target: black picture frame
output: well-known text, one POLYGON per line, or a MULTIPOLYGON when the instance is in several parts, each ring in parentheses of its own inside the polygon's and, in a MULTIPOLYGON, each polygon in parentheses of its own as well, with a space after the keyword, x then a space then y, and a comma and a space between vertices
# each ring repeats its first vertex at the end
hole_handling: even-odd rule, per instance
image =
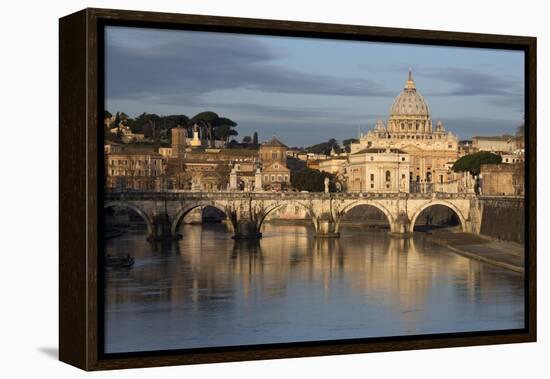
POLYGON ((359 353, 526 342, 536 342, 536 37, 527 37, 314 23, 177 14, 89 8, 61 18, 59 24, 60 63, 59 68, 60 161, 59 307, 59 360, 86 370, 98 370, 188 364, 359 353), (116 354, 103 354, 102 295, 102 253, 103 155, 103 132, 101 115, 103 111, 103 32, 106 25, 226 32, 253 34, 419 44, 520 50, 525 52, 525 145, 526 149, 525 234, 525 305, 526 327, 518 330, 461 333, 282 344, 116 354))

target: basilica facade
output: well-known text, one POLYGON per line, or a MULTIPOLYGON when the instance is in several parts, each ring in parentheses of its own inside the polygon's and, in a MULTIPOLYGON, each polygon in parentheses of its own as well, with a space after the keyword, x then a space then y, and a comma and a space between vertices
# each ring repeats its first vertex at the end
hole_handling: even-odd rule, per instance
POLYGON ((351 144, 351 156, 361 154, 367 154, 368 149, 392 149, 402 151, 409 156, 409 166, 408 179, 410 183, 410 191, 415 192, 420 191, 428 185, 435 184, 443 184, 453 179, 450 167, 453 162, 457 160, 459 152, 459 145, 457 137, 446 130, 442 122, 438 121, 434 127, 427 102, 422 95, 418 92, 410 70, 404 89, 395 99, 391 107, 390 114, 386 124, 382 120, 378 121, 375 127, 367 133, 360 135, 359 142, 351 144))

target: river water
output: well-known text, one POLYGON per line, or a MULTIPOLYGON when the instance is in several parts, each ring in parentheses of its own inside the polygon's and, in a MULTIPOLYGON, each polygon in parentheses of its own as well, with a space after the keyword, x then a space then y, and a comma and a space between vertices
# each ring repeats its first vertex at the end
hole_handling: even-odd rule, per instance
POLYGON ((524 322, 524 276, 460 256, 432 243, 420 232, 411 239, 393 239, 384 231, 356 226, 343 226, 341 239, 314 239, 311 226, 298 224, 265 223, 260 243, 235 242, 223 224, 185 225, 181 227, 182 240, 166 244, 149 244, 142 233, 129 233, 106 241, 106 252, 113 255, 131 253, 136 257, 132 269, 107 269, 105 276, 105 352, 110 353, 342 339, 523 328, 524 322))

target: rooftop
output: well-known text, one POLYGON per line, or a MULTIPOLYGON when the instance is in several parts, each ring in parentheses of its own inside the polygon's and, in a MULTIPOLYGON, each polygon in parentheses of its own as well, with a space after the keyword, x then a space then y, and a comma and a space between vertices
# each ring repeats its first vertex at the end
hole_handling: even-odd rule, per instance
POLYGON ((355 153, 353 153, 353 155, 366 153, 377 154, 388 153, 387 149, 388 151, 389 149, 389 153, 398 154, 409 154, 404 151, 400 149, 392 148, 388 149, 384 148, 367 148, 359 151, 355 153))
POLYGON ((262 143, 262 146, 273 147, 281 147, 288 148, 287 146, 280 141, 275 137, 272 138, 272 139, 266 142, 262 143))

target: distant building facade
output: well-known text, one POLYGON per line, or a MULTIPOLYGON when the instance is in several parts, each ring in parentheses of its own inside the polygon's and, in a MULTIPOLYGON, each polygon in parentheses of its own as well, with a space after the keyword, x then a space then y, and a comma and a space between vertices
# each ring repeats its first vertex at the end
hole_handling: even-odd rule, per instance
POLYGON ((525 181, 524 170, 524 166, 521 162, 520 164, 484 164, 480 166, 481 189, 481 194, 491 196, 524 196, 524 190, 525 181))
POLYGON ((457 137, 446 130, 441 121, 437 122, 434 128, 427 102, 417 90, 410 71, 409 76, 402 93, 396 97, 391 108, 390 114, 386 126, 383 121, 379 120, 374 128, 365 135, 360 135, 359 142, 350 144, 351 155, 369 148, 398 149, 407 153, 410 158, 410 170, 407 174, 413 191, 432 188, 431 183, 435 182, 442 183, 450 180, 451 174, 447 164, 454 162, 458 158, 459 146, 457 137))
POLYGON ((472 138, 472 147, 474 151, 504 152, 511 153, 517 149, 518 147, 517 139, 515 137, 508 135, 502 136, 496 136, 490 137, 480 136, 476 136, 472 138))
POLYGON ((187 144, 187 140, 186 136, 188 132, 187 129, 180 126, 171 129, 171 145, 172 145, 170 153, 172 158, 184 157, 185 155, 187 144))
POLYGON ((263 167, 262 170, 262 183, 264 190, 274 190, 276 191, 283 190, 290 187, 290 170, 287 166, 287 153, 288 147, 280 141, 274 137, 274 138, 260 145, 259 154, 263 167))
POLYGON ((157 153, 137 151, 120 151, 122 152, 111 153, 106 156, 106 184, 108 188, 120 190, 160 190, 162 186, 162 178, 165 173, 165 168, 164 161, 161 155, 157 153))
POLYGON ((402 150, 391 148, 367 148, 349 155, 349 163, 347 167, 347 188, 348 192, 409 192, 409 182, 410 160, 409 154, 402 150))

